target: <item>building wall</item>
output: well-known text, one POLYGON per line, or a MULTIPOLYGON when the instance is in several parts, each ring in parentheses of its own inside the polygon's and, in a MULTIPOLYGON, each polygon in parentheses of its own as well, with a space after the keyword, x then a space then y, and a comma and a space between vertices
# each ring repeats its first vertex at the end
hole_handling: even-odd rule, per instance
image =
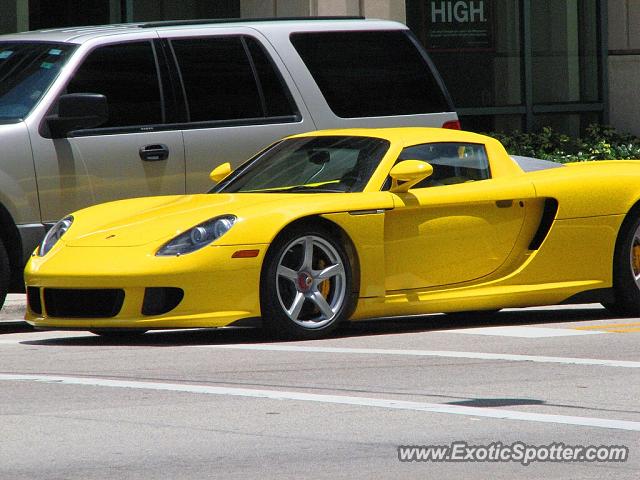
POLYGON ((640 2, 636 0, 609 0, 608 8, 609 48, 608 66, 609 70, 610 123, 619 130, 640 136, 640 97, 637 84, 640 77, 640 2))
POLYGON ((389 19, 406 23, 406 9, 404 0, 241 0, 241 17, 263 17, 310 16, 358 15, 372 18, 389 19))

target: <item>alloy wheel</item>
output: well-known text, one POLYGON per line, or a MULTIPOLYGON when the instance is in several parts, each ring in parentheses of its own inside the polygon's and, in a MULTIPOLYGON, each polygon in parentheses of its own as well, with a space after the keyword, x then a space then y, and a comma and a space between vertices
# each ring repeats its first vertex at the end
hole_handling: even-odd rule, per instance
POLYGON ((276 272, 276 290, 279 303, 287 317, 296 324, 306 329, 319 329, 334 321, 339 313, 347 296, 347 276, 342 259, 336 248, 324 238, 314 235, 305 235, 294 240, 285 247, 278 261, 276 272))

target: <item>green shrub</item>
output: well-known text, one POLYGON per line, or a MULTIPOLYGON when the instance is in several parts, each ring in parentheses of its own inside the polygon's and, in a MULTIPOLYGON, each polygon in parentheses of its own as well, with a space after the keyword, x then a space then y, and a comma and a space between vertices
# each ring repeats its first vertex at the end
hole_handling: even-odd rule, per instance
POLYGON ((554 131, 549 127, 544 127, 540 133, 525 133, 517 132, 509 134, 501 133, 490 133, 489 135, 501 141, 510 154, 545 159, 563 163, 596 160, 625 159, 640 159, 640 138, 632 135, 619 133, 613 127, 594 124, 587 127, 584 137, 574 138, 554 131))

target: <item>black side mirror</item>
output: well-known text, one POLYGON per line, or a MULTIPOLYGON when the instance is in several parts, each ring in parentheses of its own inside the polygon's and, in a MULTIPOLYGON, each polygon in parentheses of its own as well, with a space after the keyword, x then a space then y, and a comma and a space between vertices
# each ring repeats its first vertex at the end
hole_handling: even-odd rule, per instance
POLYGON ((61 95, 58 102, 58 113, 54 115, 50 115, 45 118, 51 134, 52 138, 64 138, 70 131, 97 127, 107 122, 108 118, 108 109, 106 97, 100 94, 86 93, 76 93, 61 95))

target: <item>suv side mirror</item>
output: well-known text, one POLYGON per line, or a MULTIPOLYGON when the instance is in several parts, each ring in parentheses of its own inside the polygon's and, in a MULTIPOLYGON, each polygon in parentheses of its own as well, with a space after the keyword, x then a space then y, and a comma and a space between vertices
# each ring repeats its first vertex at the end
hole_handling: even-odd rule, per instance
POLYGON ((391 170, 389 174, 393 181, 390 191, 395 193, 402 192, 406 192, 415 185, 433 174, 433 169, 432 165, 424 161, 416 160, 404 160, 395 165, 391 170))
POLYGON ((45 118, 53 138, 64 138, 70 131, 97 127, 105 123, 108 119, 108 109, 106 97, 100 94, 86 93, 76 93, 61 95, 58 101, 58 111, 57 115, 50 115, 45 118))

